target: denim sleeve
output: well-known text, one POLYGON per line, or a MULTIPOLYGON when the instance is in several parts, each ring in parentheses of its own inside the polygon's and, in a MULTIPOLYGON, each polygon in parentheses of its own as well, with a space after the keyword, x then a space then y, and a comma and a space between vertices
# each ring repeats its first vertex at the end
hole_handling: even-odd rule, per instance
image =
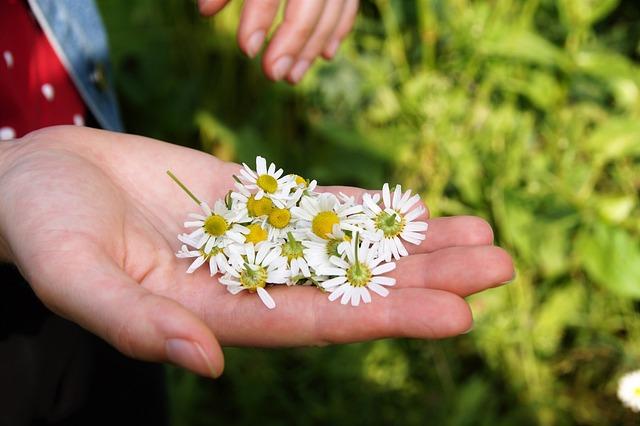
POLYGON ((103 24, 96 6, 92 0, 29 0, 32 11, 89 109, 102 128, 115 131, 124 131, 115 94, 112 83, 107 39, 103 24))

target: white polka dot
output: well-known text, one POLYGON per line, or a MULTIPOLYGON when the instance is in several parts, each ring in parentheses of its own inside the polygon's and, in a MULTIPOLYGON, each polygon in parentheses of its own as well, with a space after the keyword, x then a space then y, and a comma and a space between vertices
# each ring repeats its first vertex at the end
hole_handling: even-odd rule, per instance
POLYGON ((6 126, 0 128, 0 140, 6 140, 15 139, 16 135, 15 130, 10 127, 6 126))
POLYGON ((74 125, 79 126, 84 126, 84 119, 82 115, 80 114, 74 114, 73 119, 73 121, 74 125))
POLYGON ((14 59, 12 53, 9 51, 5 51, 4 50, 3 55, 7 68, 12 68, 14 64, 14 59))
POLYGON ((54 87, 50 84, 46 83, 41 86, 41 91, 43 95, 48 101, 52 101, 54 99, 55 95, 54 87))

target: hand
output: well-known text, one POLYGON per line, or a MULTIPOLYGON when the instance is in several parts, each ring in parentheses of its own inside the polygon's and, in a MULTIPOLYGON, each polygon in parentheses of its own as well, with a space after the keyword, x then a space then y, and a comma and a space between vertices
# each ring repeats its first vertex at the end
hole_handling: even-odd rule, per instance
POLYGON ((0 143, 0 249, 5 248, 5 257, 17 265, 40 299, 53 311, 102 337, 126 355, 145 360, 174 362, 201 374, 219 376, 224 365, 220 345, 289 346, 352 342, 394 336, 425 338, 440 338, 465 332, 472 327, 471 312, 463 297, 510 280, 514 274, 511 259, 502 249, 492 246, 492 229, 482 220, 472 217, 431 218, 426 240, 409 256, 401 259, 395 272, 397 284, 386 298, 375 297, 372 303, 355 308, 330 302, 324 293, 309 287, 275 287, 269 290, 278 307, 269 311, 255 294, 232 295, 202 268, 192 274, 185 273, 189 263, 174 256, 180 245, 176 238, 187 213, 199 209, 164 173, 170 168, 202 199, 211 202, 224 196, 233 183, 231 175, 238 172, 238 165, 222 162, 208 154, 146 138, 70 126, 61 126, 38 131, 16 141, 0 143))
MULTIPOLYGON (((280 80, 284 78, 292 84, 298 83, 319 55, 327 59, 333 58, 342 40, 352 28, 358 8, 358 0, 288 0, 283 20, 273 35, 263 56, 262 63, 265 74, 272 80, 280 80)), ((276 16, 281 0, 245 0, 239 25, 238 41, 241 48, 248 56, 254 57, 260 50, 276 16)), ((215 14, 225 6, 229 0, 199 0, 199 7, 202 14, 207 16, 215 14)))

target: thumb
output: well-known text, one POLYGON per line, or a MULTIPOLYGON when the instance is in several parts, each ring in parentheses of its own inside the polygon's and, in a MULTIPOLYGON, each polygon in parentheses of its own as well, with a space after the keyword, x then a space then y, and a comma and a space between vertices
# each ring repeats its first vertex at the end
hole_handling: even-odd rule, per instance
POLYGON ((224 363, 222 350, 211 330, 194 314, 172 299, 152 293, 133 280, 104 255, 103 257, 74 262, 73 268, 69 264, 63 274, 46 274, 53 271, 41 271, 35 276, 54 277, 45 287, 37 278, 34 288, 39 298, 53 311, 74 322, 104 339, 124 354, 142 360, 173 363, 199 374, 216 378, 222 374, 224 363))
POLYGON ((217 13, 226 6, 229 0, 198 0, 198 6, 201 14, 205 16, 211 16, 217 13))

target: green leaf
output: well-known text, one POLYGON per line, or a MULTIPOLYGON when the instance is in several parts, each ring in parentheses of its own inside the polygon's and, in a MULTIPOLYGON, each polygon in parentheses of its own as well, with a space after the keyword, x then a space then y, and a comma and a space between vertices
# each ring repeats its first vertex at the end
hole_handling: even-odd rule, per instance
POLYGON ((590 231, 582 230, 575 241, 575 247, 578 258, 590 278, 602 287, 618 295, 629 298, 640 299, 640 241, 628 234, 625 230, 598 223, 590 231))
POLYGON ((587 141, 586 146, 593 152, 597 159, 603 162, 624 158, 634 155, 640 155, 640 121, 633 119, 613 118, 596 129, 596 130, 587 141))
POLYGON ((560 49, 544 38, 530 31, 519 29, 515 29, 510 31, 496 31, 494 36, 480 42, 479 51, 488 56, 498 56, 551 67, 556 67, 567 68, 570 62, 564 51, 560 49))
POLYGON ((541 306, 540 310, 537 315, 534 328, 532 332, 534 345, 537 351, 546 356, 550 356, 556 353, 566 327, 570 325, 579 318, 580 311, 584 305, 584 287, 574 282, 573 284, 559 288, 553 292, 541 306))

